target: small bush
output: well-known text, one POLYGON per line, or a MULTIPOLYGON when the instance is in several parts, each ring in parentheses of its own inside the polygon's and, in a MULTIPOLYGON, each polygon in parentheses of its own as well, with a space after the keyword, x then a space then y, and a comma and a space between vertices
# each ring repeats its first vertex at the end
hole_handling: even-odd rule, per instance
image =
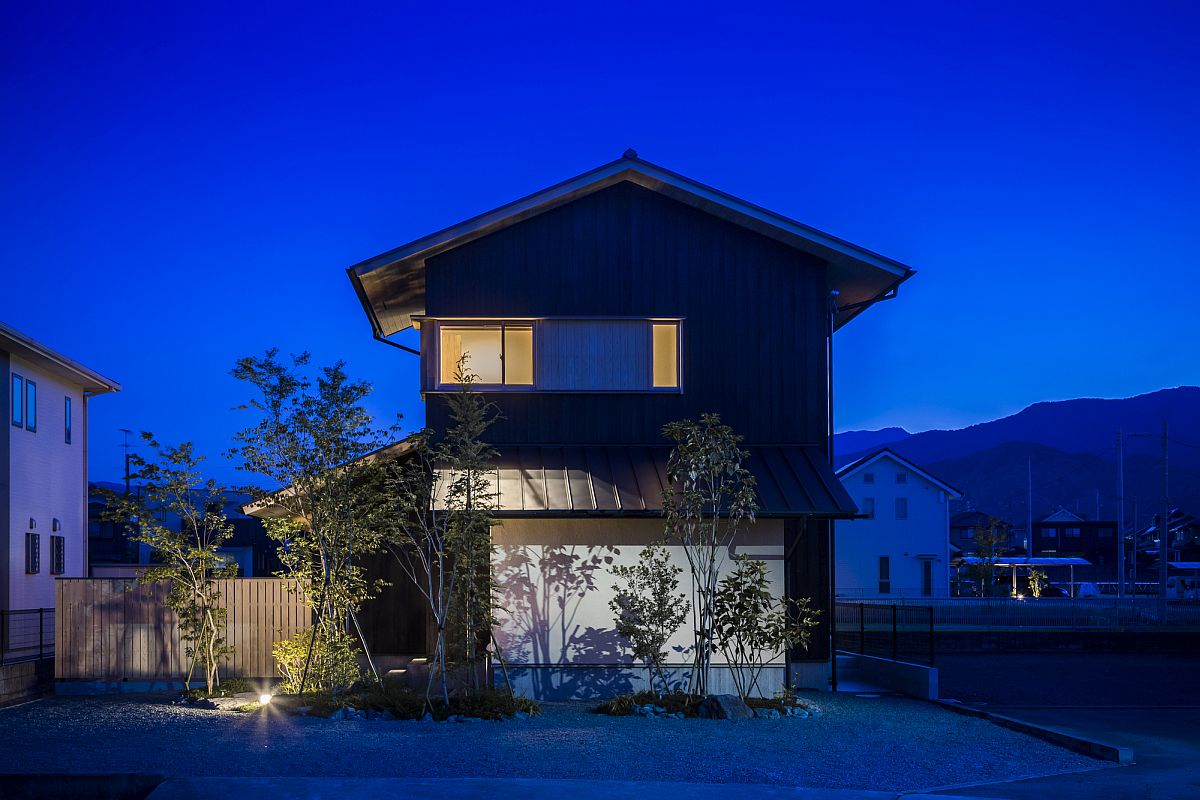
POLYGON ((617 716, 630 716, 636 707, 647 705, 654 705, 664 708, 669 715, 680 712, 689 717, 697 717, 699 708, 697 698, 682 692, 673 692, 665 694, 646 690, 633 694, 619 695, 592 710, 596 713, 617 716))
POLYGON ((431 712, 423 695, 409 689, 372 684, 358 688, 342 696, 342 704, 335 704, 326 694, 312 700, 312 714, 327 716, 343 704, 364 711, 388 711, 397 719, 421 719, 428 711, 436 720, 443 720, 453 715, 495 720, 512 717, 520 711, 532 716, 540 713, 540 706, 534 701, 525 697, 514 697, 506 692, 488 689, 472 695, 452 696, 449 709, 435 706, 431 712))
POLYGON ((340 633, 333 639, 319 635, 314 638, 311 629, 296 633, 291 638, 274 643, 272 650, 282 681, 279 688, 281 693, 290 694, 299 693, 304 676, 305 666, 308 661, 308 673, 304 688, 308 691, 319 692, 343 688, 353 684, 361 677, 357 659, 357 650, 351 637, 340 633), (312 647, 311 661, 308 656, 310 643, 312 647))

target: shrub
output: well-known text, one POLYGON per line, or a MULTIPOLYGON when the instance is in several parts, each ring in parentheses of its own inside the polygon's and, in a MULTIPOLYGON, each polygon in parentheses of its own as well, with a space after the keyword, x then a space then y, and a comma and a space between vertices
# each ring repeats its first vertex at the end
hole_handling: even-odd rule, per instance
POLYGON ((342 634, 330 641, 328 637, 314 636, 310 629, 296 633, 291 638, 274 643, 272 650, 282 681, 279 688, 280 692, 286 694, 300 694, 302 679, 306 692, 328 691, 353 684, 360 676, 355 643, 350 636, 342 634), (303 679, 307 662, 308 666, 307 680, 303 679), (312 649, 311 660, 309 654, 310 645, 312 649))

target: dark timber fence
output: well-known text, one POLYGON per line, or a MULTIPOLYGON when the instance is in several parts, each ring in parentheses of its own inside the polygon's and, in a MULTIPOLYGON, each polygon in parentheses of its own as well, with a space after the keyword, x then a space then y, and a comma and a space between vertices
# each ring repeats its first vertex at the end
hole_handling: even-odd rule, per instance
POLYGON ((837 646, 840 651, 854 653, 892 660, 933 666, 935 655, 935 629, 933 607, 925 606, 876 603, 858 603, 836 602, 836 628, 837 646))

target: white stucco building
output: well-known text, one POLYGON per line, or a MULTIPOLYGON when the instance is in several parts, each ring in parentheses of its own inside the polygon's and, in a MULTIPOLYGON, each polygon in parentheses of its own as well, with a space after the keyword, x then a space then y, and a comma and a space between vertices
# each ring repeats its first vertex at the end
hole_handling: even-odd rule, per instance
POLYGON ((949 594, 949 500, 962 496, 957 490, 891 451, 884 449, 842 467, 837 474, 864 518, 835 522, 836 595, 843 598, 944 597, 949 594))
POLYGON ((119 391, 121 386, 5 325, 0 322, 0 371, 5 377, 3 408, 4 423, 0 429, 0 610, 53 608, 55 604, 55 578, 87 576, 87 508, 88 400, 95 395, 119 391))

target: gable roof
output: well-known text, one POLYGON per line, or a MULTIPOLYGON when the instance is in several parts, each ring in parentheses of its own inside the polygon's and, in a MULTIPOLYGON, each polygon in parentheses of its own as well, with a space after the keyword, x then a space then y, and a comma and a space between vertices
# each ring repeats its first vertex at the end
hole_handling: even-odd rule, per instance
POLYGON ((929 482, 939 487, 953 498, 961 498, 961 492, 938 478, 887 448, 883 448, 873 453, 863 457, 837 470, 836 474, 842 481, 882 459, 887 458, 907 469, 916 473, 929 482))
POLYGON ((94 395, 121 391, 120 385, 85 366, 53 350, 0 321, 0 350, 11 353, 44 369, 71 384, 80 386, 86 391, 94 395))
POLYGON ((1083 522, 1083 518, 1061 507, 1059 510, 1044 518, 1041 522, 1083 522))
POLYGON ((349 267, 347 271, 377 337, 390 335, 413 325, 412 316, 424 313, 426 259, 626 180, 821 258, 828 263, 830 288, 840 292, 835 326, 840 327, 874 303, 893 296, 901 283, 915 273, 906 265, 640 159, 629 150, 622 158, 349 267))

